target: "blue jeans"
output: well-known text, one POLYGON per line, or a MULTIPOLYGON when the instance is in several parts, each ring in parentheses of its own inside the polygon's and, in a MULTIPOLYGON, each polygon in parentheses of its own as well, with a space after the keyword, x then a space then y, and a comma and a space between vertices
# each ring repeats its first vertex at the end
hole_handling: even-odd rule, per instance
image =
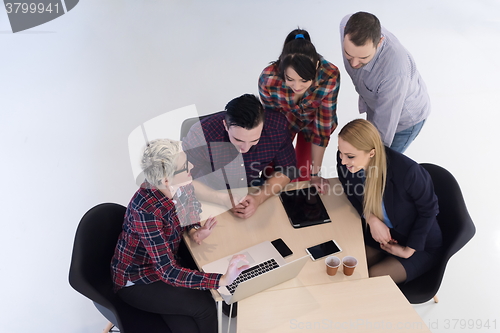
POLYGON ((405 153, 404 152, 418 135, 420 132, 426 120, 424 120, 411 127, 406 129, 399 132, 396 132, 392 143, 390 148, 401 153, 405 153))

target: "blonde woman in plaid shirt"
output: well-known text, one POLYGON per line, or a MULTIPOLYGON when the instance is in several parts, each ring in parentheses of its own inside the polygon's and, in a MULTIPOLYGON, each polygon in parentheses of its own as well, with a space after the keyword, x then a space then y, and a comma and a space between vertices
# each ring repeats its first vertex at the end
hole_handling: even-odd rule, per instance
POLYGON ((337 125, 336 107, 340 81, 340 74, 338 68, 318 54, 307 31, 300 29, 295 29, 285 39, 283 50, 278 60, 272 63, 264 69, 259 78, 259 92, 264 108, 282 112, 288 120, 292 138, 298 133, 297 143, 295 147, 300 175, 299 180, 310 180, 312 185, 317 187, 323 193, 328 185, 328 180, 321 177, 320 173, 324 154, 332 133, 337 125))
POLYGON ((131 199, 124 217, 123 230, 119 237, 111 264, 111 268, 115 292, 120 298, 133 307, 149 312, 160 314, 173 333, 216 333, 218 329, 217 313, 215 303, 208 289, 215 289, 232 283, 241 271, 250 266, 246 265, 238 267, 240 261, 245 262, 244 256, 236 255, 229 262, 226 274, 206 273, 188 267, 189 258, 182 258, 179 252, 182 236, 185 232, 194 242, 200 243, 210 235, 217 222, 215 218, 208 218, 203 225, 199 224, 201 205, 195 197, 190 171, 193 167, 182 150, 179 142, 167 139, 159 139, 151 142, 144 150, 141 164, 146 180, 131 199))

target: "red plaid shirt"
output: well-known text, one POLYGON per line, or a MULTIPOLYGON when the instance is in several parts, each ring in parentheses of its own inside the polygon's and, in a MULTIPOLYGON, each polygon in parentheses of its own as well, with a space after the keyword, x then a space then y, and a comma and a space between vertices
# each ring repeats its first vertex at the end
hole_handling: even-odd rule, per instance
POLYGON ((180 189, 185 193, 170 200, 157 189, 141 187, 135 194, 129 204, 126 212, 122 231, 117 244, 111 266, 115 291, 131 284, 149 284, 160 280, 174 286, 196 289, 217 289, 221 274, 205 273, 181 267, 177 263, 176 256, 183 232, 189 228, 180 225, 177 215, 186 216, 194 223, 199 222, 200 204, 195 197, 192 185, 188 185, 180 189))
POLYGON ((302 131, 307 141, 323 147, 327 146, 329 142, 331 133, 335 130, 337 123, 336 109, 337 103, 337 99, 340 83, 340 73, 337 67, 320 56, 320 64, 318 69, 316 78, 311 86, 305 93, 303 97, 296 105, 293 100, 294 94, 291 88, 287 87, 284 81, 278 75, 278 68, 277 64, 271 64, 263 70, 259 79, 259 91, 262 102, 266 108, 277 110, 283 113, 288 118, 290 130, 294 133, 302 131))

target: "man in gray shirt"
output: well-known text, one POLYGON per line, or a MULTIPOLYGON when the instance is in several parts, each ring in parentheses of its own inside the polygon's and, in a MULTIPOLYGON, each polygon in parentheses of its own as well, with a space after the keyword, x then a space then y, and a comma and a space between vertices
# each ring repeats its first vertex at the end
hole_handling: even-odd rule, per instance
POLYGON ((343 18, 340 25, 341 40, 343 45, 343 57, 346 70, 350 76, 359 95, 359 113, 367 113, 367 120, 371 121, 377 128, 385 145, 399 152, 403 153, 418 134, 430 112, 430 102, 426 86, 417 70, 416 65, 412 57, 395 36, 381 26, 377 17, 369 13, 359 12, 343 18))

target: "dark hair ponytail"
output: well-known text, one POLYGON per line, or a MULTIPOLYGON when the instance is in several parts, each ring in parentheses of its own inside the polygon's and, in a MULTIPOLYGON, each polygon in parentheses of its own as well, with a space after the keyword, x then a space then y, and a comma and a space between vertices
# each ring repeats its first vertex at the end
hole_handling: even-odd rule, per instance
POLYGON ((309 33, 305 30, 298 28, 289 33, 286 38, 284 44, 284 46, 289 42, 296 39, 304 39, 310 42, 311 42, 311 39, 309 33))
POLYGON ((311 41, 309 33, 305 30, 300 29, 296 29, 289 33, 285 40, 282 52, 279 58, 276 62, 280 78, 284 80, 284 72, 288 67, 292 67, 300 77, 307 81, 315 79, 316 75, 317 64, 320 57, 311 41))

